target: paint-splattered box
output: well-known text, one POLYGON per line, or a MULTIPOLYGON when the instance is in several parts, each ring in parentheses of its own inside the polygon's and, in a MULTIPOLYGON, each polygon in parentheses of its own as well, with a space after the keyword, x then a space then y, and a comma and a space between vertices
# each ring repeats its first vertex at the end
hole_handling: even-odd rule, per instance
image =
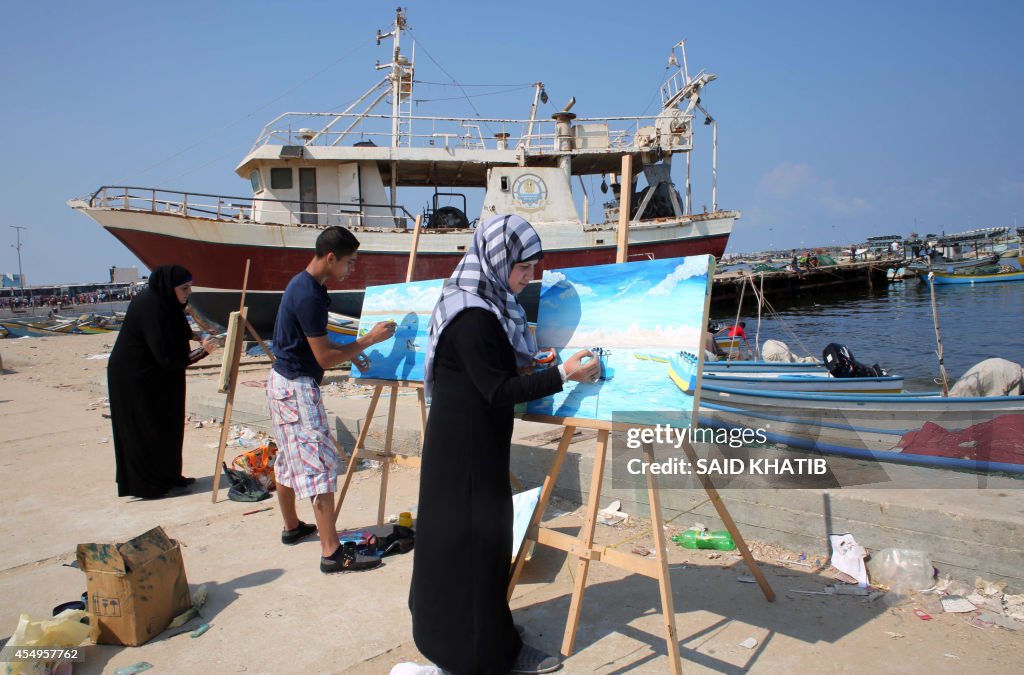
POLYGON ((97 643, 133 646, 141 645, 164 630, 173 618, 190 607, 191 603, 182 555, 178 543, 167 536, 160 526, 121 544, 79 544, 77 548, 77 562, 87 577, 88 609, 93 636, 97 643))

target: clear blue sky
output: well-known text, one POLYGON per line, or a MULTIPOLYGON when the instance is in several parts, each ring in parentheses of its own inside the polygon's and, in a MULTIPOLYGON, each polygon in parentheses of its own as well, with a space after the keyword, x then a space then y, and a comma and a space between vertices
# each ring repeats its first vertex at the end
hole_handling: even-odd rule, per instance
MULTIPOLYGON (((874 234, 926 232, 1024 223, 1024 60, 1020 48, 1024 4, 1015 2, 714 2, 670 1, 562 3, 528 0, 513 3, 416 1, 407 3, 413 35, 418 40, 417 79, 472 84, 517 84, 543 80, 551 97, 545 116, 575 95, 580 116, 651 114, 656 108, 655 96, 672 43, 686 38, 691 73, 703 68, 720 76, 705 92, 703 102, 719 122, 719 205, 742 211, 728 251, 855 241, 874 234)), ((389 60, 386 48, 374 46, 374 32, 389 27, 395 3, 361 2, 70 2, 5 3, 0 31, 0 121, 3 155, 0 174, 0 271, 17 272, 14 224, 29 227, 23 234, 23 265, 31 283, 104 280, 109 266, 138 264, 133 255, 91 220, 65 206, 66 199, 89 193, 104 184, 125 184, 234 195, 250 194, 233 169, 266 122, 285 110, 341 110, 377 80, 373 62, 389 60)), ((532 91, 524 90, 473 100, 481 115, 526 118, 532 91)), ((695 155, 694 206, 710 205, 710 155, 695 155)), ((473 114, 455 102, 420 105, 416 114, 473 114)), ((456 89, 420 90, 415 95, 457 95, 456 89)))

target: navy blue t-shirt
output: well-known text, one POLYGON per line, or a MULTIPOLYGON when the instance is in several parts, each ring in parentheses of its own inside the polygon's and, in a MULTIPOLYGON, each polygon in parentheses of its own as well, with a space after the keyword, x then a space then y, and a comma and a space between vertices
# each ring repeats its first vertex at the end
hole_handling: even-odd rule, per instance
POLYGON ((318 363, 306 338, 326 336, 327 332, 329 298, 326 287, 320 284, 304 269, 290 281, 283 295, 277 314, 273 337, 273 351, 276 358, 272 368, 290 380, 304 375, 311 377, 319 384, 325 372, 318 363))

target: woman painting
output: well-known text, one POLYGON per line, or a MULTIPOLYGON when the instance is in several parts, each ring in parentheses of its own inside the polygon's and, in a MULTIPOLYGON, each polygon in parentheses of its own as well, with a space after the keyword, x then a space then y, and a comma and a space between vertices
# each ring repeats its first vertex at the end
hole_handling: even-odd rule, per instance
POLYGON ((511 560, 513 519, 509 467, 515 404, 557 393, 565 380, 594 381, 600 371, 599 361, 583 350, 558 367, 531 373, 536 345, 528 330, 525 312, 515 296, 526 288, 542 255, 541 239, 530 224, 517 216, 496 216, 477 229, 470 248, 445 285, 431 319, 424 383, 432 402, 423 448, 416 544, 410 598, 415 644, 438 667, 452 673, 544 673, 560 668, 559 660, 523 643, 513 622, 506 596, 511 560))
MULTIPOLYGON (((147 288, 134 298, 130 304, 110 357, 107 374, 119 496, 158 498, 165 496, 174 488, 184 487, 195 481, 182 475, 182 449, 184 429, 185 369, 191 363, 189 341, 194 337, 184 313, 191 290, 192 276, 188 270, 178 265, 157 267, 152 271, 147 288)), ((216 349, 217 343, 212 337, 203 341, 204 356, 216 349)))

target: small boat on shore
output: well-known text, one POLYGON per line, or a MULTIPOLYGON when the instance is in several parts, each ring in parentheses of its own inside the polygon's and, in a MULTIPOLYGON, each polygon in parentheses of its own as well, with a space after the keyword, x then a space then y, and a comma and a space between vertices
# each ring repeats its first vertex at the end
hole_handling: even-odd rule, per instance
POLYGON ((1024 396, 944 397, 937 394, 898 394, 868 395, 862 394, 762 391, 723 386, 705 379, 701 391, 701 423, 716 428, 763 429, 768 441, 801 449, 861 458, 975 470, 1024 473, 1024 396), (955 442, 925 443, 925 438, 949 437, 955 442))
MULTIPOLYGON (((824 368, 793 369, 785 367, 791 364, 776 364, 783 367, 773 370, 766 368, 756 372, 729 372, 708 368, 706 364, 703 374, 703 383, 735 388, 768 391, 826 392, 899 393, 903 391, 904 377, 894 375, 887 375, 875 377, 861 377, 839 378, 833 376, 824 368)), ((695 386, 697 373, 697 360, 695 355, 683 351, 669 359, 669 376, 684 393, 692 394, 695 386)))
POLYGON ((991 254, 975 258, 967 258, 955 261, 920 259, 908 263, 904 269, 908 272, 917 273, 923 275, 930 271, 948 273, 956 273, 999 264, 1000 254, 991 254))
POLYGON ((791 374, 817 372, 826 373, 827 371, 822 361, 804 362, 792 362, 753 360, 747 361, 740 360, 720 361, 711 361, 705 360, 704 367, 704 373, 714 372, 726 374, 772 372, 782 372, 791 374))
POLYGON ((84 314, 75 318, 71 318, 57 314, 46 317, 41 317, 3 322, 6 334, 0 337, 39 337, 58 334, 99 334, 113 332, 119 330, 124 316, 110 316, 95 314, 84 314))
POLYGON ((4 329, 6 333, 5 337, 10 338, 33 337, 45 337, 53 334, 53 332, 36 328, 26 323, 14 321, 9 321, 5 322, 0 322, 0 328, 4 329))

